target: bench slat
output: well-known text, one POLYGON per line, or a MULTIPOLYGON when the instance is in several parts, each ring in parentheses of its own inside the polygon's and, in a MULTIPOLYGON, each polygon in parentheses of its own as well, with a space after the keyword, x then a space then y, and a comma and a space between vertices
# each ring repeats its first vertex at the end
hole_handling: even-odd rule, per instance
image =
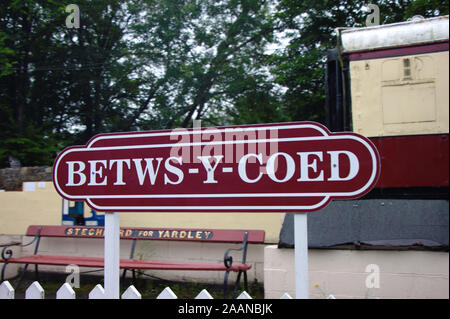
MULTIPOLYGON (((223 264, 209 263, 181 262, 140 260, 120 259, 120 269, 143 269, 166 270, 195 270, 218 271, 226 271, 227 269, 223 264)), ((28 255, 17 258, 10 258, 7 263, 33 264, 50 265, 58 265, 63 266, 71 264, 75 264, 81 267, 102 268, 104 267, 104 259, 99 257, 88 257, 66 256, 34 255, 28 255)), ((231 271, 247 270, 251 268, 251 264, 234 264, 227 271, 231 271)))
MULTIPOLYGON (((204 242, 233 242, 238 243, 242 242, 245 232, 248 231, 248 243, 264 243, 265 235, 265 230, 240 230, 218 229, 203 229, 159 228, 145 228, 121 227, 121 239, 157 240, 201 241, 204 242)), ((39 228, 41 228, 40 236, 45 237, 59 237, 82 238, 104 238, 104 227, 74 226, 44 225, 32 225, 27 228, 26 236, 35 236, 39 228)))

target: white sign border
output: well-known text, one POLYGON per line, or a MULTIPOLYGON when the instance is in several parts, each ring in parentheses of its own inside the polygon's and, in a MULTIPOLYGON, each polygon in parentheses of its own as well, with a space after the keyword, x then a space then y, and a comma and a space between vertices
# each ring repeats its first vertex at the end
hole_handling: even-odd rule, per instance
POLYGON ((55 186, 60 194, 71 200, 77 200, 82 199, 87 201, 91 207, 99 211, 106 210, 125 210, 129 211, 133 210, 137 211, 144 210, 179 210, 183 211, 208 210, 218 210, 222 211, 229 210, 235 211, 242 210, 262 210, 266 211, 275 210, 313 210, 321 206, 325 203, 332 197, 350 197, 362 194, 372 185, 378 173, 377 157, 375 153, 374 147, 370 146, 365 140, 356 135, 345 134, 345 132, 334 135, 329 135, 328 132, 316 124, 305 123, 292 125, 266 126, 235 128, 212 129, 206 128, 203 130, 184 130, 176 131, 177 135, 191 135, 204 132, 208 133, 220 133, 246 131, 281 129, 312 128, 320 132, 323 136, 266 139, 231 141, 181 143, 163 144, 99 147, 92 146, 96 142, 103 139, 108 139, 131 138, 165 136, 174 134, 174 131, 134 134, 115 134, 98 136, 93 138, 85 148, 73 148, 66 151, 58 157, 54 167, 55 186), (90 195, 74 196, 66 194, 60 187, 57 182, 57 170, 62 158, 71 152, 76 151, 90 151, 147 148, 179 147, 192 146, 203 146, 250 143, 292 142, 297 141, 323 140, 324 139, 351 139, 359 141, 364 145, 371 155, 373 170, 368 182, 361 188, 356 191, 352 192, 314 193, 245 193, 235 194, 231 193, 227 194, 177 194, 143 195, 139 194, 131 195, 90 195), (92 199, 105 198, 112 198, 110 197, 119 198, 210 198, 257 197, 324 197, 320 202, 314 205, 304 206, 190 206, 100 206, 92 202, 92 199))

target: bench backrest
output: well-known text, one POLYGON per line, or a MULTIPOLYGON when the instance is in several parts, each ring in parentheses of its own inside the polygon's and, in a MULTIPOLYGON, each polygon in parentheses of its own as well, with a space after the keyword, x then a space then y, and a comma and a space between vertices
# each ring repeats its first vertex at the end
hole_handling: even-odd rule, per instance
MULTIPOLYGON (((248 243, 264 243, 265 235, 265 230, 242 230, 220 229, 204 229, 200 228, 196 229, 166 228, 143 228, 121 227, 121 239, 158 240, 198 241, 205 242, 231 242, 242 243, 245 232, 248 232, 248 243)), ((27 230, 26 236, 35 236, 40 228, 40 237, 59 237, 82 238, 104 238, 104 227, 91 226, 69 226, 47 225, 30 225, 27 230)))

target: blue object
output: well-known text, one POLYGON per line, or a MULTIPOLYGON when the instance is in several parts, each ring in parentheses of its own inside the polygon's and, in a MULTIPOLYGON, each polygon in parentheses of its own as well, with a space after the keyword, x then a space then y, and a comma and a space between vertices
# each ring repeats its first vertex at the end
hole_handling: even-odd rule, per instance
POLYGON ((99 215, 95 210, 91 210, 92 217, 84 217, 84 201, 75 201, 73 206, 66 209, 64 208, 65 201, 63 198, 62 217, 62 224, 65 225, 91 226, 104 226, 104 215, 99 215))
POLYGON ((102 215, 98 215, 96 211, 91 209, 92 216, 84 219, 85 221, 85 226, 104 226, 105 222, 104 217, 106 216, 102 215))

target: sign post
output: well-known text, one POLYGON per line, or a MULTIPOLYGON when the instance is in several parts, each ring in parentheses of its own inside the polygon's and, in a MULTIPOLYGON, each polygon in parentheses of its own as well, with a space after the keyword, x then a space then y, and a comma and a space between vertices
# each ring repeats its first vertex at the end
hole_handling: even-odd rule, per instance
POLYGON ((180 129, 144 132, 112 133, 95 135, 86 145, 69 147, 59 154, 53 166, 53 179, 56 190, 64 198, 70 200, 84 200, 93 210, 105 212, 105 288, 108 298, 118 298, 119 284, 119 212, 272 212, 295 213, 295 249, 297 298, 308 298, 308 273, 307 212, 316 211, 325 207, 333 199, 350 199, 362 196, 375 186, 380 174, 379 153, 369 139, 352 132, 332 133, 323 125, 312 122, 285 123, 207 128, 180 129))
POLYGON ((308 264, 308 245, 307 222, 307 213, 295 213, 294 218, 294 233, 295 277, 296 299, 308 299, 309 295, 309 287, 308 264))
POLYGON ((119 299, 120 289, 120 218, 120 214, 117 212, 105 212, 105 231, 104 254, 104 281, 105 299, 119 299))

